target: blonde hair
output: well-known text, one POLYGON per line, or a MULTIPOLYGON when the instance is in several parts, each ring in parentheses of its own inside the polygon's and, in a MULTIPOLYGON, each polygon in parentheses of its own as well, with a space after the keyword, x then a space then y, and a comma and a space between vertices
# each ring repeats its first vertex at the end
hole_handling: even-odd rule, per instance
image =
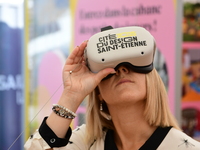
MULTIPOLYGON (((146 74, 147 98, 145 102, 145 105, 144 116, 149 125, 154 126, 158 126, 165 127, 172 126, 175 128, 180 129, 175 118, 174 117, 171 112, 168 103, 168 98, 166 90, 162 80, 156 70, 157 69, 153 69, 150 73, 146 74)), ((87 109, 86 122, 88 142, 91 142, 95 140, 93 139, 101 138, 103 135, 103 129, 114 129, 114 124, 113 126, 112 120, 108 120, 103 117, 100 113, 100 101, 98 96, 99 94, 98 88, 96 88, 89 96, 87 109)), ((103 110, 107 113, 109 113, 108 110, 103 110)))

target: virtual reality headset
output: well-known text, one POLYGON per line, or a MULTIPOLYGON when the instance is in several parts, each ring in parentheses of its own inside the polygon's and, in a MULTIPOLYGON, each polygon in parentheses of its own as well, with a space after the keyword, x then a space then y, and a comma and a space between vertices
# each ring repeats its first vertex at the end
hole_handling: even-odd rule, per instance
POLYGON ((108 68, 114 68, 116 69, 122 65, 125 65, 130 68, 135 72, 142 73, 148 73, 152 71, 153 67, 153 63, 154 55, 156 48, 154 37, 144 28, 136 26, 117 28, 113 29, 110 25, 109 27, 102 28, 100 32, 92 36, 88 41, 87 46, 85 50, 85 58, 87 65, 91 72, 96 73, 103 69, 108 68))

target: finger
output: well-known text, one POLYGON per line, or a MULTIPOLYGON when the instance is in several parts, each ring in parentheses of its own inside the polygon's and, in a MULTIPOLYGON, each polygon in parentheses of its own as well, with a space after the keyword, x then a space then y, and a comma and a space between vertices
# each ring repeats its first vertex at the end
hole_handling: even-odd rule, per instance
POLYGON ((72 65, 74 63, 74 59, 75 59, 78 53, 79 49, 78 45, 75 49, 74 47, 74 49, 70 55, 68 57, 66 61, 66 65, 72 65))
POLYGON ((66 61, 66 65, 70 65, 78 63, 83 55, 86 45, 87 47, 87 42, 83 42, 81 45, 76 47, 71 53, 68 57, 66 61))
POLYGON ((78 56, 74 59, 74 63, 81 63, 83 58, 85 47, 86 49, 87 44, 88 43, 84 42, 78 47, 79 49, 77 55, 78 56))
POLYGON ((107 68, 102 70, 96 74, 96 80, 99 84, 100 82, 100 81, 108 75, 110 74, 114 74, 117 72, 113 69, 115 68, 107 68))

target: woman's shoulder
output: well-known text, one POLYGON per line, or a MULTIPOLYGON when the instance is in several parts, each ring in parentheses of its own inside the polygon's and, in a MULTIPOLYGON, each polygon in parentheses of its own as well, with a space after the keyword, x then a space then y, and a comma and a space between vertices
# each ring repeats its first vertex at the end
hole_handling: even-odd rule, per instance
POLYGON ((198 141, 197 141, 189 136, 183 132, 177 129, 173 128, 171 128, 167 135, 162 142, 159 147, 158 150, 168 150, 170 147, 170 150, 189 150, 187 149, 194 150, 200 150, 200 142, 198 141))
POLYGON ((194 139, 182 131, 174 128, 171 128, 170 132, 169 133, 170 136, 175 138, 176 139, 182 139, 183 141, 183 138, 185 142, 189 142, 190 141, 196 143, 198 144, 196 145, 200 145, 200 141, 198 141, 194 139))

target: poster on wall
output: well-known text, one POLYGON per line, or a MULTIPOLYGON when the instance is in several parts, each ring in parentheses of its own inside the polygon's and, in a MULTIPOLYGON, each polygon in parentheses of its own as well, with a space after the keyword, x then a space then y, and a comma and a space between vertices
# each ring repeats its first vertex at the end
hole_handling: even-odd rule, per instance
POLYGON ((193 1, 185 0, 183 12, 184 12, 183 21, 183 31, 182 29, 183 37, 183 43, 182 47, 183 51, 182 60, 182 115, 182 127, 184 132, 185 132, 192 137, 200 141, 200 1, 193 1))
POLYGON ((91 36, 100 31, 101 28, 107 26, 111 26, 115 28, 129 26, 140 26, 145 28, 154 36, 156 43, 157 47, 157 51, 155 57, 155 66, 162 78, 164 82, 168 92, 169 98, 169 104, 171 109, 175 114, 175 97, 176 93, 175 84, 176 84, 175 79, 175 63, 176 55, 175 57, 176 45, 176 38, 175 40, 176 32, 176 1, 174 0, 167 1, 151 0, 145 0, 141 1, 137 0, 132 1, 130 0, 118 1, 120 0, 98 1, 86 0, 84 1, 78 0, 73 2, 72 9, 74 16, 74 45, 80 45, 83 41, 88 40, 91 36))
POLYGON ((16 4, 2 3, 0 1, 0 15, 1 13, 0 22, 0 149, 4 150, 11 149, 9 150, 23 149, 23 136, 18 137, 23 130, 23 87, 24 89, 23 82, 23 68, 22 66, 23 54, 23 2, 16 2, 16 4), (18 138, 17 142, 15 140, 18 138))
POLYGON ((200 7, 200 1, 198 0, 197 0, 193 2, 189 0, 185 0, 184 2, 183 9, 184 13, 183 20, 183 41, 186 42, 199 42, 200 40, 200 29, 199 25, 200 21, 200 15, 199 11, 200 7))

